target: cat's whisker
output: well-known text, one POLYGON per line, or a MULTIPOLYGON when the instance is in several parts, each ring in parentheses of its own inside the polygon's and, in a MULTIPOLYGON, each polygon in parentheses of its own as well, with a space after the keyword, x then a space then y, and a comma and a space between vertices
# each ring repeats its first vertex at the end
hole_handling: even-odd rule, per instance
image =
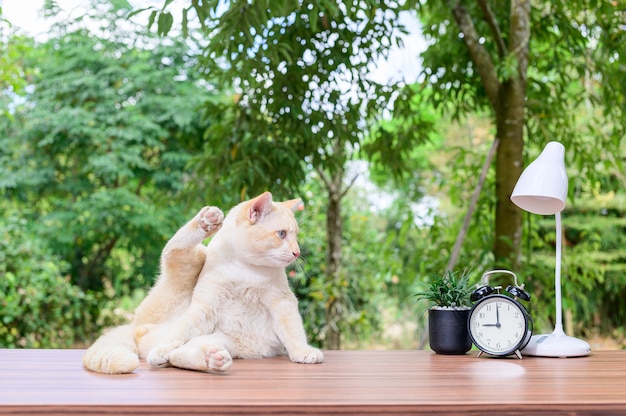
POLYGON ((305 284, 306 281, 309 280, 309 274, 306 267, 307 261, 306 257, 300 256, 289 268, 288 275, 290 278, 291 284, 294 289, 298 288, 301 284, 305 284), (303 278, 297 276, 298 273, 302 273, 305 277, 303 278))
POLYGON ((288 267, 288 269, 293 270, 297 272, 300 271, 304 272, 305 270, 305 265, 307 261, 305 257, 301 255, 295 259, 288 267))

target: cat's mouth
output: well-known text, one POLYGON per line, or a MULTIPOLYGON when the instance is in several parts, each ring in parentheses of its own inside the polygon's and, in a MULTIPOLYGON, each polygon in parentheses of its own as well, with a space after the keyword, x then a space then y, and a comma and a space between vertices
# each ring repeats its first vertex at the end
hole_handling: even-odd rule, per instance
POLYGON ((299 257, 299 252, 297 256, 295 254, 284 254, 282 253, 277 255, 273 256, 273 258, 280 266, 285 267, 291 264, 296 261, 299 257))

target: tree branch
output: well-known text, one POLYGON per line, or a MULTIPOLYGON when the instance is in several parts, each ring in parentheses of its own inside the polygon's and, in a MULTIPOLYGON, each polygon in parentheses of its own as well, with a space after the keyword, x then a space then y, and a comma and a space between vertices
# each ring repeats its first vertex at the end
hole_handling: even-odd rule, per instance
POLYGON ((477 201, 483 186, 491 162, 499 144, 499 138, 496 137, 488 154, 485 159, 479 180, 475 187, 468 210, 466 213, 462 227, 459 231, 450 257, 447 266, 446 270, 452 271, 457 262, 464 238, 469 228, 471 218, 476 206, 477 201))
POLYGON ((495 16, 492 11, 487 1, 488 0, 477 0, 478 3, 483 13, 485 20, 489 26, 491 30, 493 37, 497 47, 499 57, 504 58, 507 53, 506 45, 503 38, 495 16))
POLYGON ((510 14, 511 17, 509 43, 509 51, 515 55, 518 63, 518 69, 519 75, 525 86, 526 85, 528 61, 530 32, 530 0, 512 0, 510 14))
POLYGON ((498 100, 498 93, 500 85, 494 65, 488 52, 479 42, 479 37, 475 27, 469 14, 465 8, 460 4, 459 0, 449 0, 448 4, 459 29, 464 34, 464 41, 467 47, 472 61, 475 65, 480 77, 488 98, 492 105, 496 108, 498 100))
POLYGON ((344 189, 341 193, 340 196, 341 199, 347 194, 354 184, 360 175, 358 173, 354 175, 350 182, 344 189))
POLYGON ((330 190, 333 189, 333 185, 331 181, 331 180, 319 166, 315 165, 314 168, 320 177, 326 188, 330 190))

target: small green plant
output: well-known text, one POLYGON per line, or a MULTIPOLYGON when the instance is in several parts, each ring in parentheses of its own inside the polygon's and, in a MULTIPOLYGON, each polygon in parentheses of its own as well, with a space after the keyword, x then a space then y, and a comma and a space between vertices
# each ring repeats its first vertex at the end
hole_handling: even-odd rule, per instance
POLYGON ((467 269, 458 276, 459 272, 447 270, 443 275, 434 276, 428 284, 425 290, 415 294, 417 301, 424 300, 428 301, 437 306, 444 307, 468 307, 471 305, 470 300, 470 295, 474 288, 470 283, 470 275, 467 269))

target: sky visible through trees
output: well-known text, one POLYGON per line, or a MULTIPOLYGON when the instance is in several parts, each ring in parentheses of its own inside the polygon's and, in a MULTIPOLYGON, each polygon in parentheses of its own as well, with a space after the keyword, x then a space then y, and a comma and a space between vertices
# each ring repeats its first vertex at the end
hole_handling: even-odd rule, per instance
MULTIPOLYGON (((419 32, 419 22, 410 13, 403 13, 400 18, 410 33, 402 38, 404 43, 403 48, 394 48, 387 59, 374 64, 371 76, 375 81, 396 80, 401 79, 408 83, 415 82, 421 70, 419 55, 426 47, 425 41, 419 32)), ((37 38, 45 37, 51 22, 42 16, 41 11, 44 1, 40 0, 19 1, 13 0, 0 0, 0 7, 2 7, 4 17, 13 25, 29 35, 37 38)), ((86 0, 58 0, 57 4, 64 11, 73 16, 79 15, 84 8, 86 0)), ((160 7, 163 0, 130 0, 129 3, 136 9, 151 6, 160 7)), ((136 22, 147 24, 147 14, 140 14, 133 17, 136 22)), ((175 18, 179 18, 180 14, 176 8, 176 1, 172 5, 175 18)))

